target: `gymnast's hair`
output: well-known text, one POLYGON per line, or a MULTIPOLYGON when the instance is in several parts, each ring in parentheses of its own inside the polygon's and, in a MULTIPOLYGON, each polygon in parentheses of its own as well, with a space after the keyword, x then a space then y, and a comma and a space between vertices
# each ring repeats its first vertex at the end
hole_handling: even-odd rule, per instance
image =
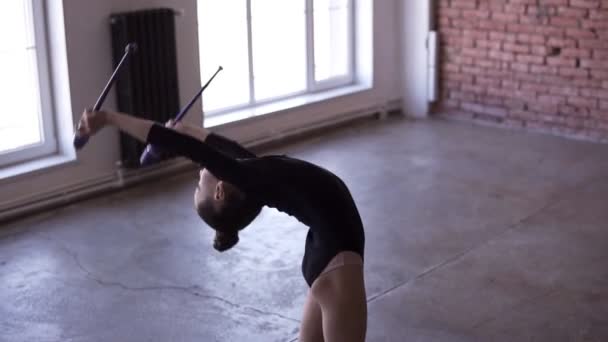
POLYGON ((262 207, 260 203, 237 191, 227 191, 219 209, 214 208, 211 201, 206 199, 196 208, 199 215, 209 226, 217 231, 225 234, 225 236, 234 235, 238 236, 238 231, 242 230, 254 220, 260 212, 262 207))

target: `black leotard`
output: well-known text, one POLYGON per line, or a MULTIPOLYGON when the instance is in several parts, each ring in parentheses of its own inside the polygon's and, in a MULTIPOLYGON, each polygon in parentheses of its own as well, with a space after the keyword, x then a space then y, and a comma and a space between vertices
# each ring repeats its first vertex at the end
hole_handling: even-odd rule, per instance
POLYGON ((204 142, 156 124, 151 127, 146 142, 162 146, 199 164, 218 178, 234 185, 249 196, 253 196, 263 204, 293 216, 308 227, 302 269, 305 280, 310 286, 333 257, 341 251, 352 251, 357 253, 363 258, 365 241, 363 225, 357 208, 347 187, 339 177, 327 170, 311 163, 286 156, 257 156, 235 142, 211 133, 204 142))

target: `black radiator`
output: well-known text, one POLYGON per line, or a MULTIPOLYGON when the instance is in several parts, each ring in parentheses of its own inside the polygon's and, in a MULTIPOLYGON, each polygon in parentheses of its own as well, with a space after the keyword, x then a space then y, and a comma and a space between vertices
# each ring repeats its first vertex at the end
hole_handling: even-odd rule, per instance
MULTIPOLYGON (((173 9, 159 8, 129 12, 115 13, 110 16, 112 46, 114 67, 118 64, 128 43, 133 42, 137 44, 137 52, 131 55, 127 65, 116 82, 117 104, 117 110, 139 117, 163 123, 176 115, 180 108, 177 69, 177 63, 175 29, 175 15, 173 9)), ((129 136, 121 133, 120 139, 122 167, 135 168, 139 167, 139 158, 145 146, 129 136)))

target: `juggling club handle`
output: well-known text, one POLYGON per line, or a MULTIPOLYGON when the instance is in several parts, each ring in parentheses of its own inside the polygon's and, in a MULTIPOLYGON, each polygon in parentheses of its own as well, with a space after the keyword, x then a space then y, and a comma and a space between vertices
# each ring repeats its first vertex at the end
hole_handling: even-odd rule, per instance
MULTIPOLYGON (((162 159, 163 152, 162 149, 157 146, 150 144, 148 144, 140 157, 140 163, 142 166, 146 166, 154 164, 158 162, 162 159)), ((186 114, 208 86, 215 77, 223 68, 222 66, 219 66, 216 72, 212 76, 199 91, 191 100, 176 116, 174 120, 175 123, 181 121, 186 114)))
MULTIPOLYGON (((136 52, 137 48, 137 44, 133 43, 129 43, 125 48, 125 52, 117 67, 115 69, 109 80, 105 86, 101 94, 97 100, 93 108, 93 111, 98 111, 103 104, 113 84, 117 78, 119 72, 121 68, 131 52, 136 52)), ((89 135, 84 135, 80 136, 77 131, 74 136, 73 144, 76 149, 80 149, 85 146, 89 139, 89 135)))

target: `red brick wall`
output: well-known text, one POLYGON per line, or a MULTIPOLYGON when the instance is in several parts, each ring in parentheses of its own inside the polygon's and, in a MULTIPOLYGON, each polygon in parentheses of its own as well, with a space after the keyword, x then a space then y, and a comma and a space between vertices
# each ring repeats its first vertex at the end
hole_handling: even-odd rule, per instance
POLYGON ((608 0, 437 0, 437 27, 441 41, 441 96, 438 109, 442 115, 469 119, 601 141, 608 141, 608 0))

